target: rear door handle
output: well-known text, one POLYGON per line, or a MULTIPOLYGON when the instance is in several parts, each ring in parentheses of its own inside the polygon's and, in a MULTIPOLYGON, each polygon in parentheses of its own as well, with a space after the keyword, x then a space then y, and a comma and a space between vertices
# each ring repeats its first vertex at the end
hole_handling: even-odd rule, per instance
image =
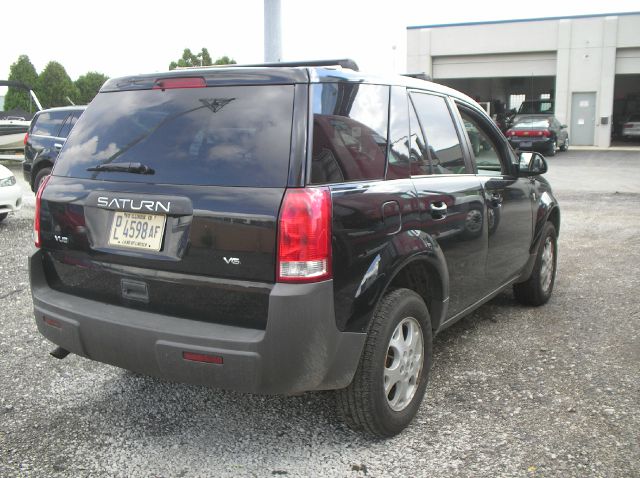
POLYGON ((430 208, 431 216, 435 219, 444 219, 447 214, 447 204, 443 202, 435 202, 430 204, 430 208))
POLYGON ((62 149, 63 145, 60 143, 54 143, 54 148, 59 151, 60 150, 62 149))

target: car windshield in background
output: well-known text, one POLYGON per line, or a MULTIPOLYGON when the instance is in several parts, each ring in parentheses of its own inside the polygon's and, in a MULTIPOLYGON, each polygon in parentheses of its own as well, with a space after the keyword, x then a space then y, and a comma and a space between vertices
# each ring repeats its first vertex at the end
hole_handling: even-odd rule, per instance
POLYGON ((549 128, 549 121, 545 119, 522 119, 515 124, 513 128, 516 129, 544 128, 549 128))
POLYGON ((202 185, 281 187, 287 182, 293 105, 293 85, 288 85, 251 86, 125 91, 99 94, 73 129, 59 157, 54 170, 54 175, 115 181, 202 185), (152 170, 153 174, 129 174, 125 165, 136 162, 152 170))

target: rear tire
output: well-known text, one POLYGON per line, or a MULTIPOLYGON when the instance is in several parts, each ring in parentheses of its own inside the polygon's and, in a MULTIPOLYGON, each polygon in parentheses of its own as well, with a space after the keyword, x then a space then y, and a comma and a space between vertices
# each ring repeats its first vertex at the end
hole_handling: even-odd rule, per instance
POLYGON ((547 156, 555 156, 556 153, 557 143, 555 140, 552 144, 551 148, 548 151, 546 155, 547 156))
POLYGON ((522 283, 514 284, 513 289, 516 300, 524 305, 537 306, 545 304, 551 296, 555 280, 557 265, 557 235, 553 223, 547 222, 544 227, 533 270, 528 280, 522 283))
POLYGON ((396 289, 386 294, 381 301, 372 319, 358 367, 352 383, 345 389, 337 391, 337 406, 339 412, 349 427, 357 431, 364 431, 376 437, 390 437, 396 435, 409 425, 420 407, 425 391, 432 360, 432 332, 429 314, 423 299, 416 293, 408 289, 396 289))
POLYGON ((37 193, 38 190, 41 183, 44 179, 47 176, 51 174, 51 168, 46 167, 38 171, 38 172, 34 180, 33 185, 33 191, 37 193))

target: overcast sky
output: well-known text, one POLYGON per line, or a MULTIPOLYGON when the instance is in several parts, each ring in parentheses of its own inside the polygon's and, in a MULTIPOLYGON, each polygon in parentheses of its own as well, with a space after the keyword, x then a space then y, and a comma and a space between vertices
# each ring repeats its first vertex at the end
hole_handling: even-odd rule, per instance
MULTIPOLYGON (((223 55, 231 56, 240 63, 263 61, 263 0, 152 2, 146 0, 70 1, 31 0, 27 2, 2 2, 2 46, 0 50, 0 79, 7 79, 10 65, 22 54, 27 54, 39 73, 51 59, 62 63, 73 80, 88 71, 99 71, 111 77, 166 70, 170 62, 179 58, 184 48, 196 50, 206 47, 214 59, 223 55)), ((282 0, 282 40, 283 60, 338 58, 349 57, 355 59, 363 70, 379 73, 394 71, 404 73, 406 64, 406 26, 417 25, 633 11, 640 10, 638 0, 609 0, 598 2, 579 0, 552 0, 518 1, 479 0, 474 2, 413 0, 368 1, 328 0, 318 1, 282 0)))

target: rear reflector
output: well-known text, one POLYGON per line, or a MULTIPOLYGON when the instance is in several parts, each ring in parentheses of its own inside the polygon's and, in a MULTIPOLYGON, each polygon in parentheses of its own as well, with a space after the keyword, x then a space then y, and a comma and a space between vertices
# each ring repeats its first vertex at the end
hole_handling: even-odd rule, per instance
POLYGON ((24 138, 23 142, 26 147, 27 141, 28 143, 29 133, 26 133, 24 137, 24 138))
POLYGON ((183 359, 190 361, 208 363, 219 364, 223 364, 223 357, 214 355, 203 354, 188 352, 182 352, 183 359))
POLYGON ((54 319, 48 318, 50 317, 43 316, 43 321, 48 325, 58 328, 62 328, 62 324, 58 321, 54 319))
POLYGON ((331 278, 331 194, 329 188, 303 188, 299 189, 287 189, 280 212, 278 235, 277 282, 317 282, 331 278))
POLYGON ((153 89, 168 89, 191 88, 202 88, 206 87, 206 83, 203 77, 186 77, 184 78, 177 78, 157 79, 154 84, 153 89))
POLYGON ((40 226, 41 204, 41 198, 44 190, 51 176, 46 176, 42 181, 36 194, 35 206, 34 227, 34 239, 35 247, 40 248, 41 246, 40 226))

